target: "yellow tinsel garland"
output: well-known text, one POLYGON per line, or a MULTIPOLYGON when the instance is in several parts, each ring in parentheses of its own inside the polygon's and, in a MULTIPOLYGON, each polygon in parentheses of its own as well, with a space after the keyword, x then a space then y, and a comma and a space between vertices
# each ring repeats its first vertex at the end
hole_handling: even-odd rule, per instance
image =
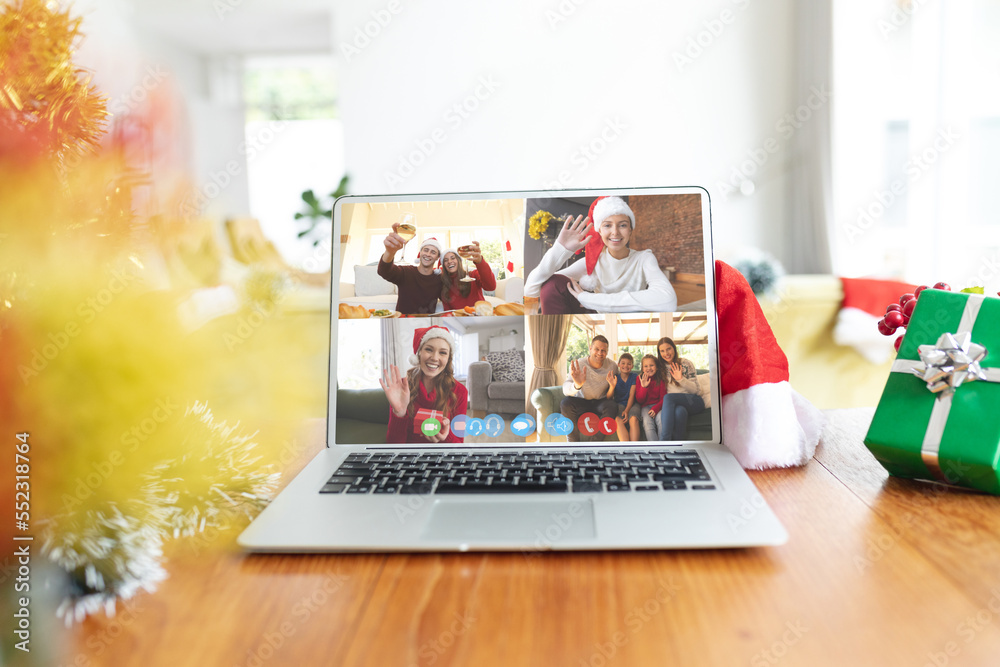
POLYGON ((0 3, 0 70, 3 76, 0 85, 0 131, 8 135, 20 135, 33 143, 43 154, 61 160, 90 152, 99 145, 107 116, 106 99, 91 83, 88 73, 74 66, 72 59, 76 43, 80 37, 80 18, 70 18, 68 11, 59 10, 59 4, 38 0, 19 0, 0 3))

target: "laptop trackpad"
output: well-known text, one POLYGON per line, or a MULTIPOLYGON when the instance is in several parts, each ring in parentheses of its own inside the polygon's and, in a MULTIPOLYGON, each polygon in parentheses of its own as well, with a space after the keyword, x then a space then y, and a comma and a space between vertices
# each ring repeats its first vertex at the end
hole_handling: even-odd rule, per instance
POLYGON ((431 510, 431 515, 424 529, 423 537, 433 540, 470 540, 494 543, 498 541, 534 544, 543 549, 552 547, 562 540, 594 539, 596 532, 594 526, 594 506, 591 500, 566 501, 562 500, 526 500, 516 499, 498 500, 449 498, 435 500, 431 510))
POLYGON ((435 500, 429 520, 424 529, 423 537, 432 540, 467 540, 488 542, 507 541, 532 544, 541 549, 551 548, 563 540, 593 539, 595 535, 593 504, 591 500, 569 501, 550 499, 526 500, 510 498, 503 501, 465 498, 435 500))

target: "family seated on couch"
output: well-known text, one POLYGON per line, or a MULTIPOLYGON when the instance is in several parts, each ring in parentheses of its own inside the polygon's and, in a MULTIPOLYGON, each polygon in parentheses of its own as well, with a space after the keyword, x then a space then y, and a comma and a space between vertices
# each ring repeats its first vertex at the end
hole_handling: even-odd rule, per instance
MULTIPOLYGON (((569 376, 563 386, 565 396, 560 405, 560 412, 574 423, 586 412, 593 412, 601 418, 615 418, 618 441, 639 441, 641 424, 646 441, 687 440, 688 418, 706 410, 694 364, 689 360, 680 358, 675 342, 666 336, 657 342, 658 355, 647 354, 642 358, 639 372, 633 372, 634 360, 630 354, 622 353, 617 364, 608 358, 609 341, 599 334, 591 340, 588 357, 571 361, 569 376)), ((578 442, 581 437, 577 428, 566 436, 569 442, 578 442)))

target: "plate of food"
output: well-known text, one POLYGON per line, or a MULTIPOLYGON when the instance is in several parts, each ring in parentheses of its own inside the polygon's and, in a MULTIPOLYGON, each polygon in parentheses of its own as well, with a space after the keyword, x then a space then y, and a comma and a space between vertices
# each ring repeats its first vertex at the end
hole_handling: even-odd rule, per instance
POLYGON ((402 314, 398 311, 387 309, 369 309, 370 316, 374 318, 397 318, 402 314))
POLYGON ((492 314, 499 316, 525 316, 525 309, 523 304, 515 303, 504 303, 495 307, 492 314))
POLYGON ((366 319, 370 317, 369 311, 364 306, 341 303, 339 306, 339 319, 366 319))

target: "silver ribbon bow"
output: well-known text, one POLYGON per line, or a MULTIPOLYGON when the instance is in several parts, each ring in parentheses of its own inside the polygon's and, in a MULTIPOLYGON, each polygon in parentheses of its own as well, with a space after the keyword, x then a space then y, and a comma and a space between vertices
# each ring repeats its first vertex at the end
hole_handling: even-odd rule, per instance
POLYGON ((914 374, 920 376, 927 384, 927 389, 933 393, 952 393, 965 382, 988 379, 979 362, 987 355, 987 348, 971 341, 971 332, 967 331, 953 334, 949 333, 942 334, 935 345, 919 345, 918 354, 925 367, 910 369, 914 374))

